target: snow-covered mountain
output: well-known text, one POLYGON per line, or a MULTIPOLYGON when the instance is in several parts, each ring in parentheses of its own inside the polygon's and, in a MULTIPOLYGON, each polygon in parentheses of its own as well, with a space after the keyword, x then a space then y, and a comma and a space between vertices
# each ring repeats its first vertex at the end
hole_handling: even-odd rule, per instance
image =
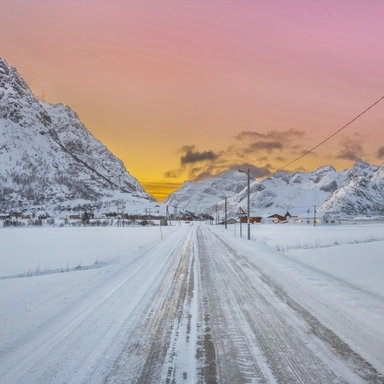
MULTIPOLYGON (((12 211, 34 211, 53 212, 91 210, 115 210, 116 204, 124 204, 131 209, 149 208, 156 204, 155 200, 125 168, 123 163, 87 130, 74 111, 65 105, 39 102, 19 73, 4 60, 0 58, 0 213, 8 213, 12 211)), ((251 211, 256 214, 288 209, 292 214, 314 205, 320 210, 334 213, 339 216, 384 216, 384 164, 380 167, 358 160, 350 170, 338 172, 331 166, 323 166, 312 172, 279 172, 268 178, 251 182, 251 211)), ((237 171, 232 170, 200 182, 185 182, 183 186, 166 199, 164 204, 197 213, 214 213, 217 209, 223 211, 224 197, 228 198, 228 215, 235 215, 240 206, 245 210, 247 206, 247 176, 237 171)))
POLYGON ((347 176, 348 180, 351 180, 356 177, 363 177, 372 178, 379 168, 379 166, 373 165, 371 165, 365 162, 358 158, 352 168, 348 171, 347 176))
POLYGON ((120 204, 133 204, 155 203, 154 198, 146 192, 137 180, 126 170, 122 161, 117 158, 99 141, 91 134, 81 122, 75 112, 68 107, 60 104, 55 105, 39 101, 34 95, 19 73, 4 60, 0 58, 0 212, 21 211, 66 211, 86 209, 99 209, 104 206, 120 204))
MULTIPOLYGON (((380 167, 357 160, 351 169, 338 172, 331 165, 323 166, 312 172, 291 172, 282 171, 262 180, 252 181, 250 191, 250 202, 252 214, 257 215, 287 211, 294 215, 314 206, 320 211, 329 211, 340 216, 357 215, 379 216, 384 214, 383 210, 380 206, 383 198, 379 191, 383 190, 384 166, 380 167)), ((181 209, 215 214, 216 206, 221 213, 224 209, 223 193, 230 185, 233 196, 228 198, 228 215, 234 217, 240 206, 245 211, 247 207, 247 190, 246 185, 247 179, 245 175, 235 171, 232 171, 198 183, 187 183, 167 199, 166 203, 177 206, 181 209), (213 184, 216 188, 210 188, 213 184), (225 180, 222 175, 226 175, 225 180), (236 188, 241 188, 240 192, 236 188)))
MULTIPOLYGON (((348 176, 348 171, 337 172, 333 167, 329 166, 323 166, 312 172, 298 172, 290 173, 286 171, 282 171, 278 172, 272 176, 252 183, 250 190, 250 197, 251 212, 258 216, 269 213, 273 214, 276 211, 288 211, 292 214, 298 214, 309 207, 315 205, 318 207, 336 190, 347 182, 348 176)), ((246 188, 228 202, 228 206, 232 215, 241 207, 245 210, 247 206, 247 190, 246 188)))
POLYGON ((373 175, 372 178, 373 181, 384 181, 384 162, 377 170, 373 175))
POLYGON ((353 177, 347 184, 333 193, 324 203, 321 207, 321 210, 335 214, 343 217, 347 216, 351 217, 358 216, 384 216, 384 163, 380 168, 376 166, 376 171, 373 171, 366 168, 367 172, 362 176, 353 177))
POLYGON ((223 200, 225 197, 230 198, 239 193, 247 184, 247 176, 237 171, 229 170, 211 178, 198 182, 193 182, 187 181, 175 192, 169 195, 165 201, 164 204, 195 212, 199 212, 213 206, 223 200))

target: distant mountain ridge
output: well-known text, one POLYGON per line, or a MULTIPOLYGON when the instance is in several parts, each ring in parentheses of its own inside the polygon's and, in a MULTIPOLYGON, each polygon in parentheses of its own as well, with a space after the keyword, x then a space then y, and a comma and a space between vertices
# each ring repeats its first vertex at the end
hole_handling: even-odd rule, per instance
MULTIPOLYGON (((133 209, 156 204, 155 200, 125 168, 123 162, 117 158, 98 140, 89 132, 72 109, 61 104, 52 104, 38 101, 20 74, 0 57, 0 213, 26 211, 63 212, 91 210, 96 211, 104 210, 115 211, 118 204, 125 204, 133 209)), ((264 179, 251 182, 251 212, 264 214, 276 210, 289 210, 292 214, 314 205, 319 211, 330 212, 340 217, 357 216, 384 216, 384 165, 376 166, 357 160, 351 169, 338 172, 328 164, 310 172, 291 172, 282 171, 264 179)), ((231 170, 200 182, 185 182, 181 188, 168 196, 164 204, 183 210, 200 213, 224 212, 224 198, 227 197, 228 215, 234 216, 240 207, 247 209, 247 175, 231 170)))
MULTIPOLYGON (((324 203, 320 208, 324 211, 336 214, 342 217, 349 216, 384 216, 384 164, 380 167, 366 167, 361 176, 357 171, 357 176, 351 177, 348 183, 333 193, 324 203)), ((359 162, 360 167, 362 162, 359 162)), ((351 175, 355 174, 353 171, 351 175)))
POLYGON ((20 74, 4 60, 0 58, 0 212, 4 212, 29 210, 56 212, 86 209, 97 209, 107 205, 155 203, 155 200, 125 168, 123 162, 117 158, 98 140, 83 125, 75 112, 68 107, 61 104, 51 104, 39 101, 33 94, 20 74))
POLYGON ((237 171, 230 170, 220 174, 213 178, 210 178, 198 183, 187 181, 175 192, 169 195, 164 202, 164 204, 194 211, 198 210, 203 207, 210 207, 219 202, 225 197, 230 198, 234 196, 242 190, 247 184, 247 176, 237 171))
MULTIPOLYGON (((286 210, 293 214, 298 214, 310 207, 316 206, 317 210, 331 213, 339 217, 356 216, 384 216, 384 172, 384 164, 380 167, 357 160, 351 169, 338 172, 330 165, 322 166, 312 172, 294 172, 280 171, 270 177, 251 182, 250 193, 251 212, 255 215, 272 214, 276 211, 286 210)), ((235 216, 240 207, 246 210, 247 200, 246 175, 233 170, 210 179, 194 183, 189 182, 168 197, 167 202, 181 209, 194 211, 195 206, 197 212, 207 212, 213 214, 218 210, 222 214, 224 210, 223 191, 231 184, 231 196, 227 195, 228 216, 235 216), (210 185, 215 185, 214 190, 210 185), (228 178, 223 176, 228 174, 228 178), (240 192, 236 188, 241 188, 240 192)))

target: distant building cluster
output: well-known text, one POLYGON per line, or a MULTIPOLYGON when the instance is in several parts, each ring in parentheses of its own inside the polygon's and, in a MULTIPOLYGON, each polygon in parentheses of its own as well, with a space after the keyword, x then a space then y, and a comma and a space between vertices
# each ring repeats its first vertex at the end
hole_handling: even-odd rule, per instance
MULTIPOLYGON (((306 210, 297 212, 294 210, 290 211, 275 209, 274 211, 257 213, 250 213, 250 223, 275 224, 311 225, 313 226, 318 225, 335 225, 340 224, 340 220, 335 216, 329 213, 318 211, 313 207, 311 207, 306 210)), ((244 223, 248 222, 246 212, 240 207, 236 214, 236 217, 231 217, 227 220, 227 224, 244 223)), ((220 224, 226 224, 222 220, 220 224)))

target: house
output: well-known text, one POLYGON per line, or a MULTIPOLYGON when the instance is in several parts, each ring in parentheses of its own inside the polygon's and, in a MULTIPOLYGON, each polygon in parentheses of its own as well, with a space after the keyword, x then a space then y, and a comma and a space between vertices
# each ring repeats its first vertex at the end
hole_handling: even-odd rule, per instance
POLYGON ((97 214, 95 215, 94 215, 93 219, 100 220, 106 219, 106 215, 101 214, 97 214))
POLYGON ((323 224, 330 225, 334 225, 341 224, 340 220, 336 217, 328 213, 325 213, 323 217, 323 224))
POLYGON ((250 216, 250 222, 251 224, 256 223, 261 223, 262 217, 262 215, 257 213, 252 213, 251 211, 250 216))
POLYGON ((293 219, 293 223, 299 225, 310 225, 314 226, 319 225, 332 225, 341 224, 338 218, 329 213, 315 210, 315 207, 310 207, 307 211, 303 212, 293 219))
POLYGON ((289 220, 291 216, 291 215, 287 210, 281 209, 276 209, 272 212, 268 212, 263 214, 261 220, 262 223, 269 224, 274 224, 289 220))
MULTIPOLYGON (((242 223, 247 223, 247 214, 240 206, 239 208, 236 213, 236 214, 239 218, 239 222, 242 223)), ((252 212, 250 214, 250 223, 260 223, 262 218, 260 214, 252 212)))
POLYGON ((279 222, 280 221, 282 221, 281 216, 280 216, 276 214, 267 213, 262 215, 261 223, 266 224, 275 224, 279 222))
POLYGON ((11 219, 11 215, 9 214, 0 214, 0 220, 4 220, 11 219))
POLYGON ((236 212, 236 216, 239 218, 239 222, 242 223, 247 223, 247 215, 245 211, 244 211, 242 207, 239 207, 237 211, 236 212))

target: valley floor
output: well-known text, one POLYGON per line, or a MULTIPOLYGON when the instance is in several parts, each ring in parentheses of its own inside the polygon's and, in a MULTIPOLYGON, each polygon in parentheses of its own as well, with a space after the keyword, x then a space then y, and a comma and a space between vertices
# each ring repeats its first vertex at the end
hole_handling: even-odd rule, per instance
POLYGON ((383 271, 382 249, 384 240, 380 238, 384 226, 365 229, 372 237, 364 236, 363 230, 343 229, 317 230, 315 237, 313 230, 282 229, 276 226, 252 226, 254 242, 234 236, 234 226, 227 229, 196 223, 190 226, 183 225, 164 228, 161 239, 159 228, 0 229, 0 238, 3 249, 0 262, 0 316, 0 383, 308 383, 384 383, 384 298, 380 282, 370 284, 369 279, 378 267, 383 271), (6 263, 28 253, 28 243, 32 259, 36 261, 36 242, 41 244, 41 265, 32 270, 29 266, 17 273, 17 263, 8 269, 6 263), (79 236, 76 248, 88 261, 65 263, 62 248, 73 246, 75 236, 79 236), (347 254, 356 265, 366 265, 365 280, 359 279, 357 272, 343 272, 343 266, 348 265, 347 254), (24 251, 14 242, 17 238, 26 245, 24 251), (284 237, 283 232, 293 231, 298 235, 284 237), (45 257, 51 257, 49 269, 40 267, 48 264, 45 257), (58 237, 54 242, 46 238, 48 234, 58 237), (319 252, 323 252, 325 263, 321 263, 319 252), (335 248, 333 259, 326 255, 335 248), (274 238, 273 231, 282 231, 274 238), (55 253, 62 259, 55 261, 55 253))

